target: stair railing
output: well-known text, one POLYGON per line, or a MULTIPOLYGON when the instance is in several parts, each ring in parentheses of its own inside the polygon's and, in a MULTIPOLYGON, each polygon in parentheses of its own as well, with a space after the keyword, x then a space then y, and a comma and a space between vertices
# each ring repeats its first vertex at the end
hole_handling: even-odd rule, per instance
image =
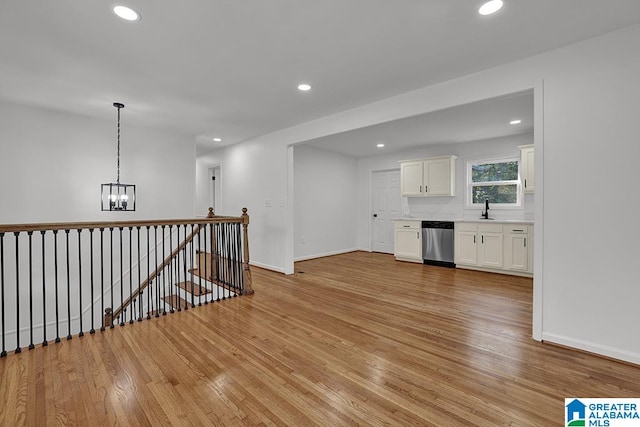
POLYGON ((0 225, 0 331, 2 338, 0 357, 7 356, 7 348, 14 348, 20 354, 24 342, 32 350, 37 342, 46 347, 50 341, 60 342, 63 336, 68 340, 101 330, 154 317, 235 296, 252 294, 248 241, 249 218, 245 208, 241 217, 215 216, 211 208, 206 218, 174 220, 98 222, 0 225))
MULTIPOLYGON (((114 310, 110 307, 105 308, 105 317, 104 321, 106 326, 113 326, 113 319, 119 319, 124 314, 128 307, 135 303, 143 294, 148 287, 167 267, 171 266, 173 261, 178 257, 179 257, 181 252, 186 250, 187 245, 193 241, 194 236, 198 235, 203 226, 197 224, 195 227, 195 231, 190 234, 173 250, 171 254, 164 259, 161 264, 156 267, 140 285, 139 288, 134 289, 132 294, 124 300, 121 306, 114 310)), ((150 318, 150 311, 146 316, 150 318)))

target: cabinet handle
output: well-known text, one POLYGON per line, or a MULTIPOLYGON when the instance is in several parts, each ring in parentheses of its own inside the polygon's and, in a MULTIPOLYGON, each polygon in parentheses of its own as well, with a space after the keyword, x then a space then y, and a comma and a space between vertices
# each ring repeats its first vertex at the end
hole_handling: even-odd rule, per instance
POLYGON ((516 232, 524 232, 524 230, 520 229, 514 229, 511 231, 516 232))
POLYGON ((403 228, 410 228, 410 226, 408 225, 404 225, 403 228))
MULTIPOLYGON (((419 232, 415 232, 417 233, 417 239, 421 238, 420 237, 420 233, 419 232)), ((525 244, 526 246, 526 241, 525 244)))
POLYGON ((473 238, 474 236, 474 244, 476 244, 476 237, 474 234, 473 238))
POLYGON ((527 240, 528 239, 524 238, 524 246, 526 249, 527 245, 527 240))
POLYGON ((484 244, 484 235, 482 235, 481 238, 481 243, 484 244))
POLYGON ((422 185, 420 185, 420 193, 422 193, 422 185))
POLYGON ((425 185, 425 192, 428 192, 428 186, 425 185))
POLYGON ((525 188, 527 188, 527 181, 525 178, 524 183, 525 188))

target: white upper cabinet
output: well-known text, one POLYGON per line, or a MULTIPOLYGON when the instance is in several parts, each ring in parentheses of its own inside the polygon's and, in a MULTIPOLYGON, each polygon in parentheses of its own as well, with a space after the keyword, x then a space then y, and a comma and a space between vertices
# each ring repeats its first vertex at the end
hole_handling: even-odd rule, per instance
POLYGON ((445 158, 433 159, 424 161, 424 177, 425 195, 430 196, 455 196, 455 177, 453 173, 455 170, 455 158, 445 158))
POLYGON ((412 161, 410 162, 405 162, 401 163, 401 196, 423 196, 423 161, 412 161))
POLYGON ((524 145, 519 147, 521 151, 520 173, 522 182, 522 188, 525 193, 534 193, 534 145, 524 145))
POLYGON ((411 197, 448 196, 455 196, 455 166, 456 156, 444 156, 439 157, 408 161, 401 162, 401 195, 411 197))

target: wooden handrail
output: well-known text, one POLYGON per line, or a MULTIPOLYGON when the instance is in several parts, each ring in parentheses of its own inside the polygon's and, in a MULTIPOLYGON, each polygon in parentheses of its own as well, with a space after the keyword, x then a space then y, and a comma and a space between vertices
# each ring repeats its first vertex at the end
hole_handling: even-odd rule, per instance
POLYGON ((92 229, 99 229, 139 227, 186 225, 200 225, 216 223, 243 223, 243 217, 220 216, 216 216, 203 218, 167 220, 168 219, 154 220, 128 221, 83 222, 51 223, 11 224, 0 224, 0 232, 4 233, 38 231, 61 230, 92 229))

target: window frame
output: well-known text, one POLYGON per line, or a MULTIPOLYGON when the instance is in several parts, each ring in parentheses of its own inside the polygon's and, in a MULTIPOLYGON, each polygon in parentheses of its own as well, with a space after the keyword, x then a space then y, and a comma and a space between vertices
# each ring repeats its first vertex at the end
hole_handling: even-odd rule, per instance
POLYGON ((465 208, 472 209, 484 209, 484 202, 480 203, 473 203, 473 187, 492 185, 516 185, 516 203, 490 203, 490 209, 522 209, 523 205, 521 172, 521 158, 515 157, 495 157, 483 159, 468 160, 466 170, 466 181, 465 208), (490 164, 495 163, 515 162, 517 163, 518 169, 518 176, 516 180, 472 182, 472 169, 474 165, 490 164))

